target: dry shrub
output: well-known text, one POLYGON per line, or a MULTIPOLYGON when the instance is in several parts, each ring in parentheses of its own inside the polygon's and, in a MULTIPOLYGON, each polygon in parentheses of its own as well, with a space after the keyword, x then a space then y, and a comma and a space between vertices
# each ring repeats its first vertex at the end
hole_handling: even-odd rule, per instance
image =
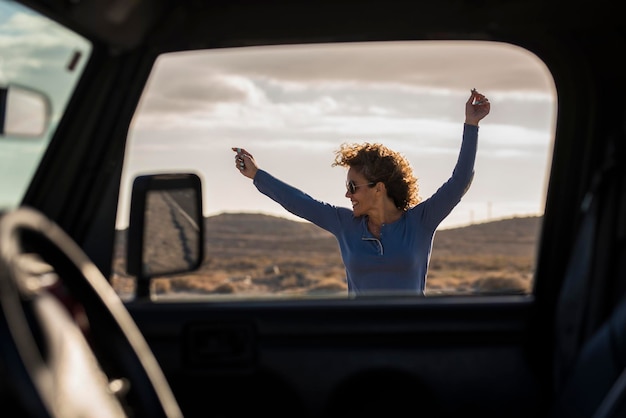
POLYGON ((193 276, 187 276, 183 277, 178 277, 170 279, 171 283, 171 287, 176 291, 197 291, 208 292, 212 290, 214 286, 211 281, 207 280, 203 277, 193 276))
POLYGON ((318 281, 310 288, 308 292, 309 294, 322 293, 334 293, 347 291, 347 287, 346 283, 342 280, 332 279, 323 279, 318 281))
POLYGON ((212 293, 219 294, 233 294, 237 292, 237 290, 235 286, 231 283, 224 283, 214 288, 216 289, 213 289, 212 293))
POLYGON ((529 281, 519 277, 501 276, 494 276, 490 277, 485 277, 477 280, 471 285, 475 292, 483 294, 488 293, 524 294, 530 291, 529 287, 530 285, 529 281))
POLYGON ((134 293, 136 286, 136 282, 134 277, 125 277, 118 274, 114 274, 111 280, 111 284, 115 291, 119 294, 130 294, 134 293))
POLYGON ((280 278, 280 282, 279 286, 283 288, 291 288, 300 287, 299 283, 301 282, 301 278, 295 275, 292 275, 288 276, 284 276, 280 278))
POLYGON ((506 256, 495 254, 457 255, 446 255, 433 253, 432 257, 429 264, 429 275, 431 271, 444 270, 479 271, 500 271, 504 270, 529 271, 533 268, 533 258, 522 256, 506 256))
POLYGON ((466 294, 474 293, 471 287, 472 281, 465 277, 456 277, 448 276, 438 277, 433 280, 429 275, 426 283, 425 292, 426 295, 443 295, 466 294))
POLYGON ((527 294, 531 292, 532 276, 528 274, 522 274, 515 272, 499 271, 501 272, 493 272, 481 276, 479 272, 466 273, 460 277, 452 275, 443 274, 433 277, 429 274, 425 291, 426 294, 434 295, 487 294, 527 294))
POLYGON ((172 284, 170 280, 168 279, 156 279, 152 281, 152 290, 157 294, 163 294, 170 293, 172 290, 172 284))

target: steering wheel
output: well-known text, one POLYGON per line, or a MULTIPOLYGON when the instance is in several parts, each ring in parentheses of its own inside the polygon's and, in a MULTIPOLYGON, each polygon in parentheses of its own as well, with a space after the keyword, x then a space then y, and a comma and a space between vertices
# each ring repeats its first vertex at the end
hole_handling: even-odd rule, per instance
POLYGON ((157 361, 140 331, 120 299, 101 272, 76 243, 56 224, 34 209, 23 207, 5 214, 0 220, 0 367, 16 392, 19 405, 28 416, 61 418, 105 416, 110 417, 182 417, 182 413, 157 361))

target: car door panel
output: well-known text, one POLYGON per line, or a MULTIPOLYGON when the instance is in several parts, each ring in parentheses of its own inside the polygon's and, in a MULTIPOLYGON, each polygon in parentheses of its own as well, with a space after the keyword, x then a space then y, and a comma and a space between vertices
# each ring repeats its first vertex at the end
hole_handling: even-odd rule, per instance
POLYGON ((401 411, 413 405, 430 405, 432 412, 449 416, 471 410, 483 416, 499 416, 505 408, 508 416, 529 416, 538 405, 537 383, 529 358, 528 320, 533 301, 527 297, 505 297, 500 302, 478 298, 455 302, 452 306, 444 300, 410 301, 354 301, 315 304, 304 301, 271 304, 173 303, 162 304, 128 303, 127 307, 148 341, 179 398, 183 398, 181 408, 193 416, 198 409, 197 398, 186 393, 192 387, 199 393, 213 394, 212 405, 223 403, 225 409, 243 395, 237 388, 245 387, 258 403, 245 404, 245 411, 262 411, 272 415, 281 409, 260 400, 288 389, 298 401, 293 406, 322 415, 347 412, 354 399, 370 393, 369 407, 401 411), (255 388, 245 383, 249 378, 260 383, 255 388))

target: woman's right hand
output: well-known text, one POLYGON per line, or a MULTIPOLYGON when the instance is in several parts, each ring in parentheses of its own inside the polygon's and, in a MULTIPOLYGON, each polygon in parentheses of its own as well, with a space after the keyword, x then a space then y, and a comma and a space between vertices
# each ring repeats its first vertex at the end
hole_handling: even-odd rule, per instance
POLYGON ((236 153, 235 158, 235 165, 239 172, 246 177, 253 179, 258 171, 258 167, 252 155, 242 148, 232 147, 232 150, 236 153))

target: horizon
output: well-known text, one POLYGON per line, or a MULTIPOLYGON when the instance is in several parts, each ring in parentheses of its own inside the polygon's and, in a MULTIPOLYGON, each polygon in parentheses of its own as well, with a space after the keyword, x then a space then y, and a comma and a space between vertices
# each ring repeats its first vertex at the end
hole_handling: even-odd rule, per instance
MULTIPOLYGON (((239 215, 264 216, 280 219, 293 222, 305 223, 315 225, 310 222, 294 216, 290 218, 273 213, 253 212, 230 212, 226 211, 224 212, 216 213, 203 216, 204 220, 217 217, 224 215, 238 216, 239 215)), ((544 215, 532 215, 514 215, 507 217, 493 219, 470 223, 463 225, 458 225, 446 227, 441 227, 437 228, 437 231, 459 229, 479 225, 504 221, 512 221, 516 219, 537 218, 542 218, 544 215)), ((116 227, 116 231, 124 231, 128 228, 128 224, 123 228, 116 227)))

